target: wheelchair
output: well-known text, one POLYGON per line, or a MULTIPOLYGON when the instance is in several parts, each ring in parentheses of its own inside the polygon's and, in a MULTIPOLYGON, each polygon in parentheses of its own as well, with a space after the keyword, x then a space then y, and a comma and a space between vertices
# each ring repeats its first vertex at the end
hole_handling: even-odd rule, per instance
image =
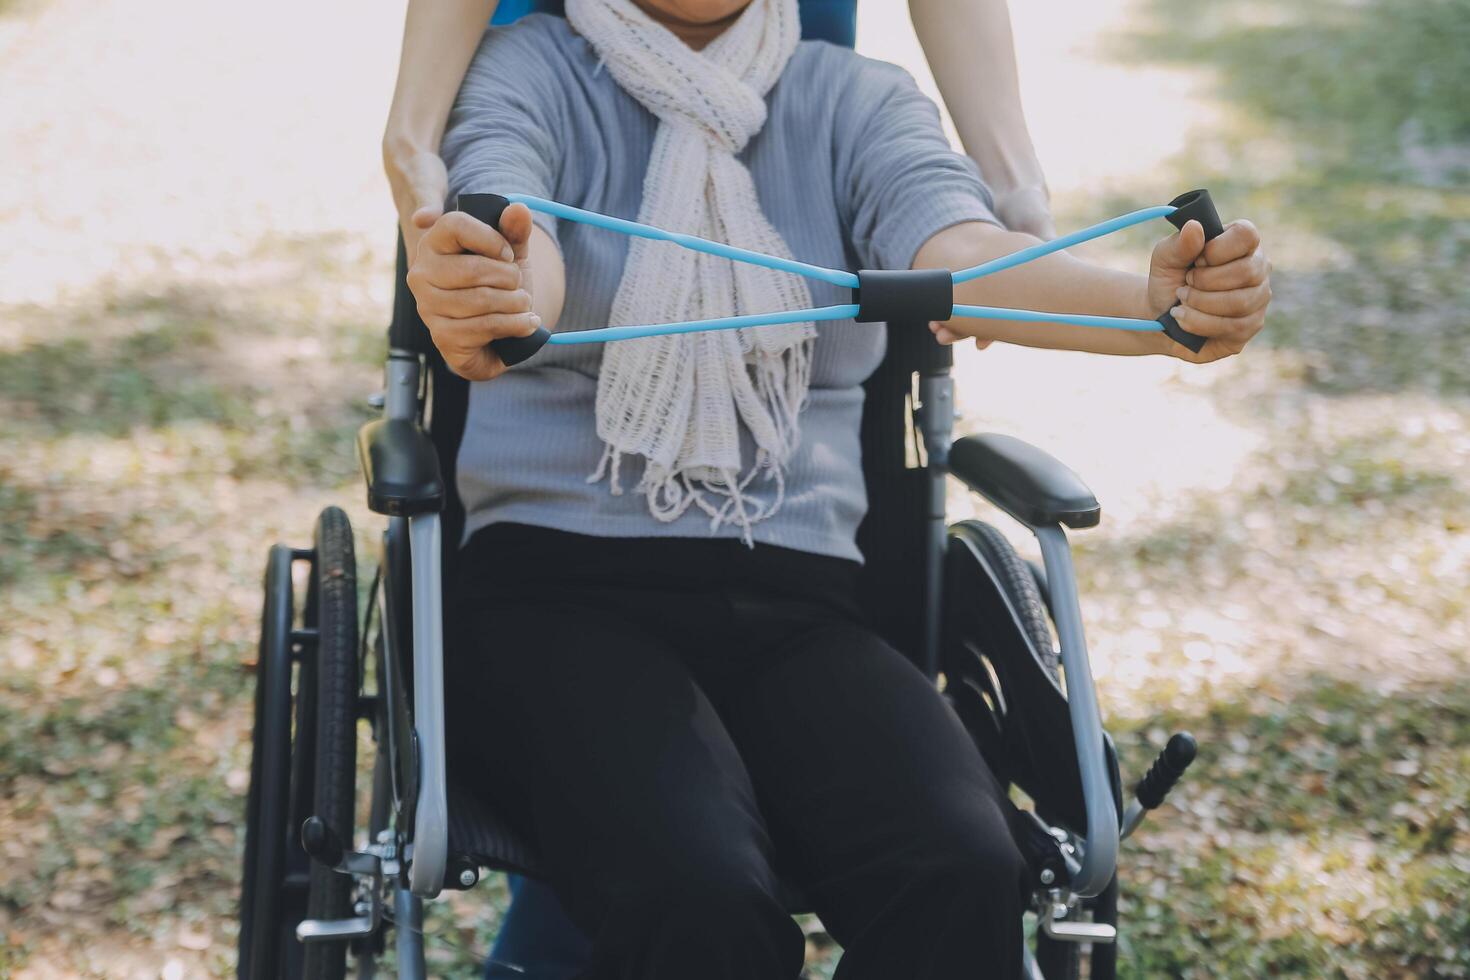
MULTIPOLYGON (((536 849, 446 769, 443 664, 445 638, 442 585, 453 580, 464 520, 454 475, 470 389, 439 358, 405 283, 407 261, 400 242, 381 418, 364 426, 357 439, 370 510, 387 517, 370 582, 359 589, 351 526, 340 508, 323 510, 308 550, 277 544, 267 554, 241 897, 238 972, 242 978, 343 978, 351 960, 359 977, 371 977, 391 940, 400 977, 425 977, 423 903, 447 890, 472 888, 487 869, 538 877, 536 849), (372 778, 360 788, 356 780, 360 729, 370 736, 372 778)), ((865 562, 859 587, 875 628, 942 688, 996 777, 1033 801, 1030 809, 1013 808, 1012 831, 1028 862, 1036 927, 1024 964, 1028 980, 1111 979, 1116 972, 1118 846, 1163 799, 1195 756, 1189 734, 1176 733, 1126 801, 1114 747, 1103 727, 1088 662, 1066 530, 1096 526, 1101 508, 1078 476, 1044 452, 1003 434, 953 438, 952 351, 935 343, 922 316, 911 310, 889 318, 887 355, 865 387, 861 448, 869 510, 857 537, 865 562), (1041 544, 1042 563, 1024 561, 996 528, 975 520, 945 523, 946 482, 951 476, 1029 528, 1041 544)), ((855 31, 852 7, 824 1, 802 4, 803 36, 851 47, 855 31)), ((557 0, 504 0, 495 21, 506 24, 531 8, 559 13, 557 0)), ((801 890, 787 883, 788 906, 803 912, 801 890)))
MULTIPOLYGON (((443 583, 452 580, 465 515, 455 493, 455 468, 470 386, 449 371, 430 341, 404 280, 407 266, 401 243, 381 417, 365 425, 357 438, 369 508, 387 518, 371 582, 359 589, 352 527, 340 508, 322 511, 309 550, 277 544, 268 551, 256 690, 238 955, 241 978, 343 978, 352 959, 358 976, 372 976, 391 939, 400 977, 425 977, 423 902, 448 889, 469 889, 490 869, 537 877, 536 849, 446 769, 443 583), (372 778, 367 786, 356 785, 360 725, 372 738, 372 778), (306 572, 300 597, 295 583, 298 564, 306 572)), ((879 633, 938 683, 998 780, 1032 800, 1032 809, 1014 808, 1012 827, 1031 874, 1036 929, 1024 962, 1032 980, 1115 976, 1119 845, 1162 800, 1196 755, 1188 733, 1175 734, 1147 774, 1125 795, 1114 746, 1103 727, 1087 655, 1067 531, 1098 525, 1101 507, 1079 477, 1051 456, 1010 436, 994 434, 953 438, 952 352, 936 343, 923 321, 889 323, 887 355, 866 385, 861 441, 869 510, 859 532, 862 601, 879 633), (950 476, 1030 529, 1040 543, 1041 564, 1022 560, 998 529, 975 519, 946 524, 945 499, 950 476)), ((799 888, 790 887, 791 911, 804 911, 799 888)))

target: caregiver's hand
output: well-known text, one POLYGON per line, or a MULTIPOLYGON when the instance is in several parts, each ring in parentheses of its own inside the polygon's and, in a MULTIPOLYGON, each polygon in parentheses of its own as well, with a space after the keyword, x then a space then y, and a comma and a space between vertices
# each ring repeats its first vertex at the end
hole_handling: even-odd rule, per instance
POLYGON ((384 144, 384 164, 410 263, 415 259, 418 244, 426 232, 443 213, 443 205, 448 193, 448 183, 445 165, 437 153, 405 146, 384 144))
POLYGON ((540 317, 532 311, 532 290, 529 251, 532 223, 529 209, 518 203, 507 207, 500 221, 500 232, 460 211, 440 215, 422 237, 406 278, 416 299, 418 311, 450 369, 470 381, 487 380, 505 371, 505 365, 487 344, 499 338, 529 336, 540 324, 540 317))
POLYGON ((1048 193, 1044 185, 1028 185, 1011 188, 993 187, 994 212, 1006 228, 1035 236, 1047 242, 1057 236, 1051 211, 1048 193))
POLYGON ((1270 285, 1271 265, 1261 245, 1260 233, 1250 221, 1233 221, 1219 236, 1206 244, 1200 223, 1190 220, 1179 232, 1161 241, 1153 250, 1147 288, 1147 303, 1154 317, 1170 309, 1179 325, 1188 332, 1209 338, 1197 354, 1170 340, 1165 346, 1166 353, 1196 363, 1206 363, 1236 354, 1263 328, 1266 310, 1272 295, 1270 285))

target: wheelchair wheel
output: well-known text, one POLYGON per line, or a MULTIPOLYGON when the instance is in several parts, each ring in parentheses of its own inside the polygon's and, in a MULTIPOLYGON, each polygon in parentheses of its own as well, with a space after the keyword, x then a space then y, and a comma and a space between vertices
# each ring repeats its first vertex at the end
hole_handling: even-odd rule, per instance
MULTIPOLYGON (((298 793, 312 799, 311 814, 323 820, 349 848, 353 843, 358 705, 357 592, 352 532, 346 513, 335 507, 323 510, 316 527, 314 571, 309 583, 305 619, 316 631, 316 655, 312 663, 303 665, 303 674, 313 672, 314 703, 315 726, 313 778, 308 786, 298 786, 298 793)), ((310 862, 306 918, 337 919, 352 916, 353 879, 314 860, 310 862)), ((303 968, 305 980, 341 980, 345 976, 348 941, 306 943, 303 968)))
POLYGON ((999 530, 986 523, 976 521, 971 525, 977 533, 977 544, 1001 579, 1001 584, 1019 614, 1023 628, 1054 680, 1060 678, 1060 657, 1054 643, 1049 623, 1047 608, 1043 601, 1030 568, 999 530))
MULTIPOLYGON (((1000 583, 1018 614, 1024 631, 1053 680, 1060 686, 1060 655, 1054 644, 1047 611, 1031 569, 999 530, 976 520, 971 526, 976 532, 976 544, 1000 579, 1000 583)), ((1038 930, 1035 941, 1037 966, 1045 980, 1079 980, 1081 974, 1082 948, 1080 944, 1052 939, 1038 930)))
POLYGON ((250 783, 247 798, 241 912, 237 967, 242 980, 288 976, 283 953, 294 940, 284 910, 286 904, 292 743, 291 739, 293 594, 291 575, 293 550, 278 544, 270 550, 265 577, 262 627, 257 664, 250 783))
POLYGON ((1081 944, 1055 940, 1038 933, 1036 940, 1036 964, 1044 980, 1081 980, 1081 944))
POLYGON ((301 944, 294 933, 303 918, 343 919, 352 913, 352 879, 308 859, 299 839, 302 824, 309 816, 318 815, 346 842, 352 842, 357 711, 356 578, 350 523, 341 509, 329 508, 319 518, 312 553, 295 552, 282 544, 272 548, 268 559, 256 689, 250 786, 247 798, 238 975, 245 980, 341 980, 345 975, 346 942, 301 944), (300 629, 295 628, 292 562, 310 557, 312 566, 300 629))

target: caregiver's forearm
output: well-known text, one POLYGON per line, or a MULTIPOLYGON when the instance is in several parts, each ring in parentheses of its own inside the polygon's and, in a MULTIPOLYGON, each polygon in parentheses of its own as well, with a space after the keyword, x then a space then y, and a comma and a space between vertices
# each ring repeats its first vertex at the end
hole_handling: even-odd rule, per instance
POLYGON ((999 192, 1023 188, 1045 189, 1045 180, 1022 111, 1012 29, 1006 0, 910 0, 911 20, 967 153, 979 164, 986 180, 999 192))
POLYGON ((385 159, 422 151, 437 152, 451 107, 470 61, 499 0, 409 0, 397 79, 384 137, 385 159))
MULTIPOLYGON (((1149 309, 1144 276, 1102 268, 1061 251, 1005 271, 957 285, 954 291, 955 304, 1002 307, 1050 312, 1152 319, 1157 313, 1149 309)), ((1164 353, 1168 340, 1160 333, 1016 321, 967 319, 952 321, 952 329, 969 337, 1043 348, 1129 355, 1164 353)), ((1038 243, 1034 236, 1004 230, 983 222, 965 222, 941 231, 926 242, 915 258, 914 267, 959 270, 977 265, 1038 243)))

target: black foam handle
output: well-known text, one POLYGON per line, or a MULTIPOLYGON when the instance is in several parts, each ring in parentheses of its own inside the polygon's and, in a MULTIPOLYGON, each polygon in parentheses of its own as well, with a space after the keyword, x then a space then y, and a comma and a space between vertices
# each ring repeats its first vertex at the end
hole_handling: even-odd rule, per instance
MULTIPOLYGON (((1207 189, 1195 189, 1180 195, 1169 203, 1176 208, 1166 219, 1177 228, 1182 229, 1189 220, 1200 221, 1207 242, 1222 234, 1224 229, 1210 194, 1207 189)), ((1169 310, 1157 318, 1166 335, 1195 353, 1201 350, 1208 338, 1185 331, 1177 322, 1169 310)))
MULTIPOLYGON (((544 327, 538 326, 534 333, 526 336, 501 338, 490 342, 490 347, 508 367, 525 361, 538 352, 548 341, 551 335, 544 327)), ((499 194, 460 194, 456 201, 456 210, 463 212, 489 225, 499 231, 500 218, 510 201, 499 194)))
POLYGON ((953 313, 953 276, 948 269, 907 269, 903 270, 860 270, 857 274, 859 285, 854 291, 853 301, 859 308, 854 320, 859 323, 888 322, 922 322, 949 320, 953 313))
POLYGON ((1197 753, 1197 742, 1189 732, 1180 732, 1173 735, 1146 774, 1135 787, 1135 795, 1140 805, 1148 811, 1157 808, 1194 760, 1197 753))

